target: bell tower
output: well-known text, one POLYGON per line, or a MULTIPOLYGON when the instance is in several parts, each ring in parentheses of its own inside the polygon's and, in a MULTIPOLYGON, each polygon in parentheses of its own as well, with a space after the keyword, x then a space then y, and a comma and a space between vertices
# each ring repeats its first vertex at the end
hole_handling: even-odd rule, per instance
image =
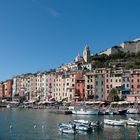
POLYGON ((83 58, 85 62, 88 62, 90 57, 90 50, 88 45, 86 45, 83 51, 83 58))

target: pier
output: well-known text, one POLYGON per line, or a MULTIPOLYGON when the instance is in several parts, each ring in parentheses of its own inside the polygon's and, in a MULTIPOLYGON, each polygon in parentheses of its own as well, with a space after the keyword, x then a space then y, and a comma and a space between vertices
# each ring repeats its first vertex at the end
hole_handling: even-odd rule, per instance
POLYGON ((49 110, 50 113, 63 114, 72 114, 72 111, 68 110, 49 110))

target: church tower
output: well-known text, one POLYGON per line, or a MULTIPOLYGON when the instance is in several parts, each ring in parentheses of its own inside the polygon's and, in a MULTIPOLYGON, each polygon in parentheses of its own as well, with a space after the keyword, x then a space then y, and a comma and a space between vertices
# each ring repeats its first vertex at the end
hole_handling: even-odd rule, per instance
POLYGON ((80 61, 81 57, 79 53, 78 54, 75 59, 75 63, 76 62, 80 61))
POLYGON ((83 51, 83 58, 85 62, 88 62, 90 57, 90 50, 88 45, 86 45, 83 51))

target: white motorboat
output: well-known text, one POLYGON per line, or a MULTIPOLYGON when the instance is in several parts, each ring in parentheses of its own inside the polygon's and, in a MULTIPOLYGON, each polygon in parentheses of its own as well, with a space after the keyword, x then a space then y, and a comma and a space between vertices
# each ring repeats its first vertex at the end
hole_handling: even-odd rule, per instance
POLYGON ((123 120, 118 120, 120 121, 116 120, 104 119, 104 124, 115 126, 123 126, 127 123, 123 120))
POLYGON ((136 119, 129 118, 127 121, 127 125, 130 125, 135 126, 140 125, 140 121, 138 120, 134 120, 136 119))
POLYGON ((78 115, 98 115, 99 111, 98 109, 87 110, 81 109, 79 110, 73 110, 72 113, 78 115))
POLYGON ((63 133, 69 133, 73 134, 76 133, 76 126, 74 127, 70 124, 61 123, 57 126, 59 127, 59 131, 63 133))
POLYGON ((139 109, 135 108, 130 108, 127 110, 127 114, 138 114, 139 113, 139 109))
POLYGON ((76 129, 82 131, 91 131, 92 129, 92 127, 88 125, 82 124, 78 124, 80 125, 76 125, 76 129))
POLYGON ((11 108, 10 104, 7 104, 6 108, 7 106, 7 108, 11 108))
POLYGON ((77 123, 84 124, 88 124, 91 123, 87 120, 75 120, 72 122, 77 123))
POLYGON ((68 127, 60 127, 59 130, 60 132, 65 133, 69 133, 73 134, 77 132, 72 128, 68 127))

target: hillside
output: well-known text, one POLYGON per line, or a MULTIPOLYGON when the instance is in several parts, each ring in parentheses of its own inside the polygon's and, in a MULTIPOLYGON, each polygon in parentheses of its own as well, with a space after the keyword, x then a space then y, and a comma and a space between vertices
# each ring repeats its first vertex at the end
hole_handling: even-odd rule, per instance
POLYGON ((101 68, 106 67, 104 68, 115 67, 121 67, 119 66, 126 68, 126 69, 135 68, 140 68, 140 52, 136 53, 128 53, 130 52, 124 53, 125 52, 121 52, 116 54, 111 55, 107 56, 109 55, 103 54, 100 55, 96 54, 91 56, 90 59, 92 63, 94 68, 101 68))

